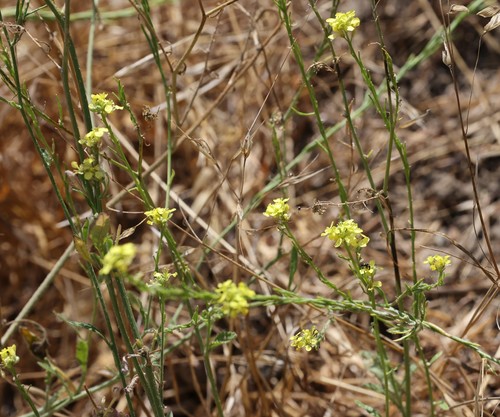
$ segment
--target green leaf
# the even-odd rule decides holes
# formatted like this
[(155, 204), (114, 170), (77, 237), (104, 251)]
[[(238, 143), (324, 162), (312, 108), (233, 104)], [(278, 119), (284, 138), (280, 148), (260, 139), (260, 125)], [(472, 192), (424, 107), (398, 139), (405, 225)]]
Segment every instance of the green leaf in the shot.
[(40, 150), (42, 158), (47, 166), (51, 166), (53, 164), (54, 160), (53, 156), (48, 150), (41, 148)]
[(127, 297), (131, 306), (136, 308), (140, 313), (143, 321), (145, 323), (149, 323), (151, 319), (149, 312), (144, 309), (144, 307), (143, 303), (141, 299), (138, 295), (131, 291), (127, 291)]
[(61, 314), (56, 313), (56, 316), (67, 324), (74, 329), (78, 333), (77, 329), (84, 329), (89, 331), (95, 334), (101, 338), (111, 349), (111, 344), (102, 332), (93, 325), (89, 323), (84, 322), (80, 322), (69, 320), (66, 318)]
[(82, 339), (78, 339), (76, 347), (76, 358), (78, 362), (79, 363), (83, 373), (86, 373), (88, 361), (89, 345), (87, 340)]
[(440, 401), (436, 401), (435, 404), (436, 405), (443, 410), (448, 411), (450, 408), (448, 404), (445, 401), (441, 400)]
[(230, 331), (222, 331), (217, 335), (211, 343), (210, 342), (209, 349), (211, 350), (217, 347), (230, 342), (237, 337), (237, 333)]
[(191, 320), (195, 325), (198, 324), (199, 316), (198, 308), (195, 308), (197, 309), (193, 312)]
[(381, 415), (377, 410), (372, 407), (365, 404), (360, 401), (356, 400), (355, 403), (361, 408), (366, 411), (371, 415), (377, 417), (381, 417)]
[(57, 122), (60, 127), (63, 127), (64, 125), (64, 115), (63, 106), (58, 96), (56, 96), (56, 100), (58, 111), (58, 122)]
[(292, 249), (290, 257), (290, 268), (289, 275), (288, 290), (290, 290), (292, 286), (294, 278), (294, 276), (297, 270), (298, 260), (298, 252), (295, 246)]
[(66, 390), (69, 395), (74, 395), (76, 392), (76, 388), (71, 379), (67, 374), (56, 365), (47, 358), (43, 361), (38, 361), (37, 363), (40, 367), (46, 371), (47, 375), (46, 380), (48, 376), (54, 377), (62, 383)]
[(74, 236), (74, 245), (77, 252), (80, 256), (81, 258), (87, 262), (92, 263), (92, 260), (91, 255), (89, 249), (84, 241), (80, 238), (76, 236)]
[(307, 112), (309, 113), (302, 112), (297, 109), (294, 107), (292, 107), (291, 110), (295, 113), (301, 116), (314, 116), (315, 113), (313, 112)]
[(90, 233), (90, 237), (93, 244), (101, 254), (107, 252), (107, 243), (111, 241), (110, 230), (110, 220), (108, 215), (104, 213), (100, 213), (94, 224), (91, 229)]
[(428, 361), (428, 366), (430, 366), (442, 356), (443, 352), (441, 351), (437, 353)]

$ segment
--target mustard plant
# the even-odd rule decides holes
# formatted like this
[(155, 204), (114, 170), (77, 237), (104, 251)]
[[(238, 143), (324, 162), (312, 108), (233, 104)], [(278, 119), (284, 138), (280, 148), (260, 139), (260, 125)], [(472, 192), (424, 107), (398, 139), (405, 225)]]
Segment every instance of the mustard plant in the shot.
[(255, 296), (255, 292), (247, 287), (245, 283), (241, 282), (237, 285), (231, 280), (227, 280), (224, 282), (219, 284), (216, 289), (215, 292), (218, 296), (215, 302), (220, 305), (223, 313), (233, 318), (239, 315), (244, 315), (248, 314), (249, 308), (248, 300)]
[(264, 216), (273, 218), (279, 222), (286, 222), (290, 219), (291, 215), (289, 212), (290, 210), (288, 203), (289, 198), (278, 198), (273, 200), (273, 203), (269, 204), (264, 212)]
[(330, 26), (333, 33), (329, 35), (329, 39), (335, 39), (335, 37), (340, 36), (345, 38), (350, 35), (351, 37), (354, 31), (361, 23), (360, 19), (356, 16), (356, 12), (352, 10), (345, 13), (339, 12), (336, 13), (334, 18), (327, 18), (326, 21)]
[(2, 367), (10, 370), (13, 369), (14, 365), (18, 363), (19, 362), (19, 358), (16, 354), (16, 346), (15, 344), (8, 347), (3, 348), (0, 352), (0, 364)]
[[(109, 385), (119, 381), (130, 417), (143, 413), (157, 417), (173, 414), (165, 407), (165, 358), (185, 343), (187, 351), (202, 362), (207, 382), (206, 413), (223, 417), (229, 407), (221, 393), (221, 381), (215, 371), (213, 351), (224, 345), (230, 353), (232, 342), (245, 332), (251, 307), (278, 310), (283, 305), (312, 307), (328, 320), (324, 330), (319, 331), (314, 324), (284, 339), (283, 346), (305, 351), (312, 355), (326, 342), (325, 332), (334, 320), (347, 312), (365, 316), (371, 328), (365, 330), (375, 351), (373, 370), (381, 385), (372, 387), (384, 395), (384, 408), (378, 411), (362, 403), (357, 404), (373, 415), (390, 415), (395, 406), (399, 414), (409, 417), (413, 411), (412, 384), (416, 362), (427, 380), (431, 416), (436, 415), (430, 364), (420, 343), (420, 333), (426, 329), (468, 348), (490, 363), (500, 362), (471, 341), (450, 334), (427, 320), (427, 294), (445, 283), (446, 268), (451, 264), (450, 256), (433, 255), (424, 262), (438, 278), (430, 285), (417, 268), (417, 251), (410, 164), (406, 147), (397, 133), (400, 114), (399, 79), (431, 55), (440, 41), (434, 39), (419, 56), (408, 60), (396, 74), (379, 25), (378, 2), (372, 1), (373, 22), (359, 20), (355, 10), (337, 12), (338, 2), (333, 2), (329, 17), (322, 16), (313, 0), (309, 2), (316, 21), (320, 43), (310, 63), (294, 33), (296, 26), (289, 1), (276, 0), (275, 4), (302, 81), (293, 99), (271, 123), (278, 174), (245, 202), (239, 194), (237, 213), (213, 241), (191, 227), (180, 236), (199, 243), (203, 250), (198, 266), (207, 255), (215, 253), (234, 266), (234, 277), (217, 284), (189, 265), (178, 244), (183, 222), (177, 222), (177, 215), (186, 215), (172, 206), (182, 203), (171, 187), (175, 178), (172, 157), (180, 136), (203, 148), (184, 128), (188, 113), (181, 115), (177, 97), (178, 79), (204, 28), (208, 16), (200, 3), (203, 19), (191, 43), (176, 62), (158, 37), (148, 1), (133, 3), (132, 9), (139, 20), (160, 77), (165, 101), (166, 150), (155, 166), (166, 165), (163, 202), (153, 195), (148, 181), (154, 169), (144, 163), (145, 136), (125, 92), (127, 88), (118, 80), (116, 99), (110, 99), (111, 92), (92, 92), (92, 66), (88, 66), (88, 83), (84, 83), (79, 60), (71, 35), (71, 8), (59, 9), (52, 0), (45, 4), (64, 35), (60, 72), (67, 114), (55, 122), (33, 101), (17, 67), (17, 46), (21, 35), (3, 23), (1, 78), (17, 101), (1, 99), (20, 112), (70, 226), (81, 267), (88, 278), (100, 316), (96, 312), (91, 323), (66, 320), (70, 326), (97, 336), (112, 353), (114, 368), (110, 367)], [(288, 197), (286, 175), (314, 151), (324, 151), (339, 200), (337, 217), (322, 220), (322, 231), (313, 239), (328, 238), (328, 255), (347, 264), (352, 280), (361, 289), (359, 299), (323, 271), (316, 256), (296, 232), (290, 203), (293, 198), (274, 198), (262, 213), (262, 204), (277, 187)], [(262, 269), (251, 265), (243, 256), (239, 243), (231, 258), (213, 248), (233, 231), (238, 241), (242, 219), (256, 213), (277, 223), (268, 233), (280, 233), (276, 258)], [(16, 367), (19, 360), (15, 344), (0, 349), (0, 367), (11, 376), (35, 415), (53, 415), (83, 397), (88, 352), (94, 347), (90, 336), (79, 338), (76, 358), (83, 370), (78, 392), (53, 393), (42, 408), (34, 405), (29, 390), (19, 382)], [(379, 234), (365, 233), (362, 220), (356, 221), (350, 178), (333, 150), (334, 135), (344, 128), (374, 203)], [(400, 268), (397, 219), (393, 211), (390, 183), (394, 152), (398, 153), (407, 190), (410, 278), (405, 282)], [(359, 134), (354, 121), (372, 106), (388, 135), (383, 179), (377, 181), (369, 155), (374, 151)], [(323, 115), (330, 110), (321, 106), (314, 80), (319, 61), (331, 62), (331, 81), (337, 84), (344, 112), (334, 126), (326, 126)], [(354, 33), (374, 23), (383, 67), (383, 81), (376, 84), (354, 42)], [(140, 207), (141, 221), (123, 232), (103, 210), (122, 199), (109, 196), (115, 181)], [(278, 134), (281, 127), (287, 126), (293, 116), (309, 118), (319, 134), (291, 158)], [(346, 45), (364, 84), (364, 100), (358, 105), (348, 97), (341, 56), (335, 51), (340, 42)], [(71, 162), (68, 172), (40, 128), (41, 118), (69, 141), (78, 161)], [(137, 135), (137, 159), (123, 145), (111, 120), (117, 112), (128, 117)], [(379, 265), (365, 257), (376, 240), (388, 249), (393, 279), (378, 280)], [(314, 273), (308, 278), (325, 286), (327, 295), (301, 295), (299, 261)], [(279, 259), (289, 262), (289, 286), (285, 289), (273, 283), (270, 268)], [(138, 227), (145, 227), (155, 238), (152, 253), (138, 255)], [(272, 289), (269, 293), (259, 294), (237, 278), (243, 270)], [(26, 3), (20, 1), (16, 11), (16, 24), (21, 28), (32, 13)], [(91, 214), (84, 219), (78, 214), (75, 194), (83, 195)], [(304, 88), (312, 112), (307, 114), (296, 109)], [(251, 148), (249, 140), (242, 144), (243, 167)], [(396, 344), (401, 367), (388, 347)], [(147, 270), (138, 260), (152, 258)], [(117, 177), (124, 176), (131, 184), (121, 185)], [(231, 1), (212, 12), (217, 16)], [(104, 384), (89, 388), (92, 392), (108, 386)], [(395, 338), (388, 343), (383, 329)], [(207, 146), (204, 157), (213, 157)], [(291, 251), (283, 250), (285, 240)], [(96, 7), (91, 19), (98, 18)], [(168, 301), (176, 308), (167, 310)], [(104, 171), (105, 160), (111, 168)], [(223, 173), (214, 157), (214, 165)]]
[(321, 341), (321, 337), (319, 332), (314, 326), (309, 329), (305, 329), (301, 330), (295, 335), (290, 338), (290, 345), (298, 350), (303, 349), (308, 352), (314, 349), (318, 350)]
[(151, 225), (161, 226), (165, 226), (172, 217), (173, 213), (176, 209), (155, 208), (152, 210), (147, 211), (143, 214), (145, 214), (147, 218), (147, 223)]

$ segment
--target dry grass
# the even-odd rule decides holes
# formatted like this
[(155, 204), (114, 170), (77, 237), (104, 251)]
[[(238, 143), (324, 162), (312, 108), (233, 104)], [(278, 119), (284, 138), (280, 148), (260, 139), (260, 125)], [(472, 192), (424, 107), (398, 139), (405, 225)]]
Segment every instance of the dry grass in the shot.
[[(175, 131), (173, 199), (176, 203), (177, 242), (187, 248), (201, 249), (191, 233), (213, 246), (215, 236), (236, 218), (237, 225), (199, 266), (199, 284), (210, 290), (229, 277), (248, 280), (250, 271), (258, 271), (276, 256), (280, 235), (263, 215), (264, 203), (239, 219), (238, 215), (278, 172), (271, 141), (270, 118), (286, 110), (303, 82), (290, 52), (289, 42), (272, 1), (239, 0), (210, 15), (177, 77), (178, 121)], [(411, 165), (417, 227), (426, 231), (417, 234), (418, 259), (422, 260), (436, 249), (455, 256), (446, 283), (429, 300), (428, 319), (451, 334), (472, 340), (493, 356), (499, 355), (496, 288), (470, 260), (468, 253), (485, 263), (460, 131), (452, 83), (438, 52), (401, 80), (402, 125), (414, 119), (412, 124), (397, 131), (407, 148)], [(301, 326), (326, 324), (325, 312), (298, 305), (252, 309), (246, 320), (217, 322), (221, 329), (230, 327), (238, 333), (238, 341), (217, 351), (212, 358), (227, 416), (355, 416), (368, 415), (354, 404), (356, 400), (383, 410), (384, 396), (367, 388), (366, 383), (377, 383), (372, 372), (374, 344), (367, 315), (339, 314), (328, 328), (320, 350), (306, 354), (289, 349), (289, 337)], [(18, 113), (3, 103), (0, 107), (0, 235), (1, 318), (5, 323), (14, 319), (72, 240), (71, 232), (64, 226), (64, 217)], [(133, 110), (140, 116), (147, 107), (155, 117), (142, 117), (140, 121), (147, 145), (145, 164), (155, 163), (166, 150), (166, 117), (162, 84), (136, 14), (106, 20), (106, 11), (130, 9), (128, 1), (100, 1), (101, 16), (94, 44), (93, 91), (116, 91), (115, 77), (121, 79)], [(489, 231), (497, 251), (500, 231), (496, 215), (499, 203), (500, 84), (498, 31), (485, 37), (477, 71), (473, 71), (482, 19), (470, 16), (454, 35), (464, 103), (470, 104), (469, 139)], [(291, 169), (278, 188), (286, 186), (293, 208), (291, 228), (328, 278), (355, 296), (363, 296), (345, 265), (318, 236), (340, 213), (338, 191), (325, 155), (316, 147)], [(431, 367), (436, 397), (456, 407), (443, 415), (473, 416), (481, 409), (494, 416), (497, 400), (474, 403), (484, 398), (500, 396), (500, 379), (484, 371), (480, 358), (452, 341), (424, 331), (420, 338), (428, 359), (440, 351), (444, 354)], [(90, 284), (79, 268), (77, 255), (72, 256), (28, 316), (46, 331), (49, 355), (69, 379), (76, 380), (79, 367), (74, 359), (75, 333), (54, 314), (81, 321), (91, 321), (93, 300)], [(61, 35), (54, 23), (34, 18), (28, 25), (19, 47), (20, 67), (33, 99), (54, 119), (58, 118), (57, 102), (64, 99), (56, 63), (60, 61)], [(387, 0), (379, 7), (382, 29), (396, 69), (427, 43), (440, 25), (440, 12), (426, 1)], [(194, 337), (166, 358), (165, 404), (178, 416), (215, 416), (203, 367)], [(201, 22), (199, 1), (185, 0), (153, 6), (151, 18), (173, 65), (183, 57)], [(372, 203), (354, 205), (356, 217), (372, 240), (365, 255), (384, 268), (379, 276), (390, 297), (393, 286), (393, 268)], [(352, 153), (347, 131), (339, 131), (330, 141), (352, 201), (365, 198), (366, 180)], [(375, 153), (371, 162), (376, 183), (383, 181), (387, 133), (370, 109), (355, 122), (363, 143)], [(308, 65), (312, 65), (316, 47), (323, 35), (306, 1), (293, 1), (291, 7), (296, 24), (295, 35)], [(329, 127), (342, 119), (343, 110), (334, 73), (320, 67), (313, 80), (325, 124)], [(311, 118), (295, 115), (283, 127), (287, 162), (294, 158), (318, 134)], [(21, 377), (37, 400), (43, 399), (44, 375), (17, 333), (11, 338), (19, 347)], [(383, 64), (373, 41), (377, 38), (371, 24), (362, 25), (354, 40), (374, 78), (382, 78)], [(115, 226), (124, 229), (138, 225), (143, 218), (139, 201), (128, 193), (108, 208)], [(397, 229), (407, 227), (407, 202), (401, 165), (395, 160), (391, 177), (391, 196)], [(92, 347), (87, 387), (106, 380), (114, 361), (97, 339)], [(141, 246), (136, 269), (145, 272), (153, 270), (151, 253), (158, 241), (146, 224), (140, 225), (132, 239)], [(365, 87), (349, 56), (340, 44), (341, 66), (354, 107), (363, 101)], [(10, 384), (0, 382), (0, 416), (22, 415), (29, 410)], [(45, 124), (45, 136), (52, 140), (65, 167), (77, 157), (68, 134)], [(300, 265), (295, 283), (300, 294), (331, 296), (306, 265)], [(126, 116), (114, 115), (111, 120), (135, 163), (137, 135)], [(429, 412), (425, 382), (418, 367), (413, 388), (414, 416), (426, 416)], [(87, 60), (89, 20), (74, 21), (72, 35), (82, 64)], [(276, 286), (288, 287), (289, 262), (287, 255), (267, 270), (267, 276)], [(147, 183), (157, 203), (164, 201), (165, 164), (158, 167)], [(398, 242), (401, 269), (410, 279), (409, 235), (401, 229)], [(91, 401), (85, 396), (60, 414), (85, 417), (95, 412)], [(117, 410), (126, 406), (119, 393), (109, 390), (94, 394), (95, 400), (117, 398)], [(294, 106), (303, 113), (312, 111), (305, 89)], [(110, 186), (113, 197), (119, 194), (125, 184), (118, 174)], [(364, 23), (372, 19), (368, 2), (356, 10)], [(387, 336), (395, 365), (400, 359), (401, 347)], [(325, 214), (312, 213), (316, 200), (328, 202)], [(269, 285), (259, 281), (253, 288), (264, 295), (271, 292)], [(202, 1), (206, 13), (217, 8), (220, 1)], [(318, 2), (318, 9), (326, 18), (331, 4)], [(73, 2), (74, 12), (87, 10), (87, 2)], [(194, 268), (201, 252), (193, 253), (188, 260)], [(176, 304), (167, 304), (168, 316), (175, 314)], [(0, 84), (0, 96), (11, 98), (7, 89)], [(470, 101), (468, 93), (474, 76), (474, 93)], [(264, 201), (280, 196), (276, 189)], [(163, 61), (169, 83), (173, 76)], [(172, 334), (171, 344), (184, 335)], [(291, 249), (285, 241), (281, 247), (285, 253)], [(247, 156), (241, 150), (251, 141)], [(320, 60), (329, 65), (328, 54)]]

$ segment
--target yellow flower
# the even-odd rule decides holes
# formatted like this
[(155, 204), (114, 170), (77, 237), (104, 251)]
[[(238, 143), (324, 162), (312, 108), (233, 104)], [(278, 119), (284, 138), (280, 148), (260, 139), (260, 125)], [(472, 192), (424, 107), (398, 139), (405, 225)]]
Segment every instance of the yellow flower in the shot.
[(98, 127), (87, 133), (83, 139), (79, 140), (79, 143), (88, 147), (93, 147), (99, 145), (104, 134), (108, 133), (109, 132), (107, 128), (99, 127)]
[(278, 198), (273, 200), (273, 202), (268, 205), (265, 212), (264, 211), (264, 216), (269, 217), (275, 218), (279, 221), (288, 221), (290, 218), (288, 201), (289, 199)]
[(166, 287), (171, 278), (173, 278), (177, 277), (177, 273), (176, 272), (172, 273), (167, 270), (163, 270), (162, 272), (157, 271), (153, 273), (153, 277), (148, 285), (149, 286), (155, 286)]
[(224, 314), (234, 318), (239, 314), (247, 315), (249, 309), (248, 302), (248, 298), (255, 296), (255, 292), (247, 287), (247, 285), (241, 282), (237, 285), (231, 280), (227, 280), (224, 282), (219, 284), (215, 292), (218, 296), (216, 303), (221, 305), (222, 311)]
[(99, 93), (97, 94), (91, 94), (91, 102), (89, 105), (89, 110), (96, 113), (101, 114), (105, 114), (103, 115), (109, 114), (116, 110), (120, 110), (124, 107), (115, 105), (112, 99), (107, 99), (108, 93)]
[(101, 181), (104, 179), (105, 175), (104, 171), (101, 169), (96, 161), (93, 157), (85, 158), (81, 165), (74, 161), (70, 164), (74, 169), (75, 173), (83, 176), (85, 180), (89, 181), (93, 180), (97, 181)]
[(148, 211), (144, 213), (148, 219), (147, 223), (151, 225), (162, 226), (166, 224), (172, 217), (173, 213), (176, 209), (175, 208), (171, 209), (161, 208), (155, 208), (155, 209)]
[(449, 255), (444, 256), (438, 255), (434, 255), (436, 256), (431, 256), (427, 257), (426, 261), (424, 261), (424, 264), (428, 264), (430, 268), (432, 271), (443, 272), (446, 267), (446, 266), (451, 264), (450, 257)]
[(303, 349), (310, 352), (313, 348), (317, 350), (319, 346), (321, 340), (321, 336), (318, 330), (314, 326), (310, 329), (306, 329), (302, 330), (298, 333), (290, 338), (291, 344), (296, 350)]
[(132, 243), (125, 243), (127, 244), (113, 246), (106, 254), (103, 259), (103, 266), (100, 271), (100, 274), (105, 275), (110, 274), (111, 271), (115, 271), (123, 273), (127, 272), (128, 267), (132, 262), (136, 254), (136, 246)]
[(15, 344), (1, 350), (0, 353), (0, 363), (6, 368), (12, 368), (15, 364), (19, 362), (19, 358), (16, 354), (16, 346)]
[(376, 267), (375, 263), (372, 259), (369, 263), (364, 264), (360, 266), (359, 273), (362, 278), (366, 280), (372, 280), (376, 273), (378, 268)]
[(333, 39), (338, 35), (342, 37), (346, 37), (349, 32), (353, 32), (360, 24), (360, 19), (355, 16), (355, 11), (352, 10), (345, 13), (339, 12), (336, 13), (335, 18), (329, 18), (325, 21), (331, 26), (333, 33), (328, 38)]
[(337, 223), (337, 226), (331, 225), (325, 229), (321, 236), (326, 236), (334, 242), (335, 247), (338, 247), (344, 244), (354, 249), (366, 247), (370, 239), (362, 233), (364, 231), (351, 219)]

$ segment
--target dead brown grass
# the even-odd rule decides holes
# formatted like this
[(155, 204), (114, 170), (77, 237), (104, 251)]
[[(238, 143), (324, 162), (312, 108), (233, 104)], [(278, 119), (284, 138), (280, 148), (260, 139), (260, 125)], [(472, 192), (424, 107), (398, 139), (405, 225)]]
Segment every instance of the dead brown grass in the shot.
[[(175, 174), (174, 192), (185, 205), (175, 221), (186, 231), (186, 221), (201, 238), (207, 234), (206, 223), (216, 233), (223, 229), (276, 172), (268, 121), (276, 113), (285, 111), (302, 82), (272, 1), (240, 0), (211, 15), (177, 78), (179, 123), (176, 127)], [(213, 359), (227, 416), (367, 416), (354, 404), (357, 399), (380, 410), (384, 397), (365, 387), (374, 380), (366, 352), (374, 352), (368, 318), (352, 314), (340, 315), (328, 329), (320, 351), (307, 354), (289, 351), (288, 339), (298, 325), (325, 324), (324, 313), (300, 306), (253, 309), (245, 321), (233, 323), (221, 322), (220, 327), (234, 326), (239, 336), (234, 346), (221, 349)], [(403, 124), (425, 114), (410, 126), (397, 132), (407, 145), (412, 169), (417, 228), (444, 233), (482, 261), (484, 256), (477, 234), (475, 213), (449, 73), (437, 54), (402, 80)], [(0, 244), (1, 316), (5, 322), (13, 320), (72, 239), (52, 190), (16, 110), (0, 105)], [(133, 108), (139, 116), (147, 106), (157, 118), (141, 120), (147, 144), (147, 163), (154, 163), (166, 149), (164, 97), (160, 79), (136, 16), (100, 21), (94, 45), (94, 91), (116, 91), (115, 76), (121, 80)], [(492, 284), (451, 242), (433, 233), (418, 233), (417, 243), (422, 261), (433, 247), (456, 256), (446, 284), (430, 299), (428, 318), (449, 332), (481, 344), (492, 356), (500, 353), (496, 300), (482, 307)], [(475, 78), (469, 123), (469, 141), (474, 157), (485, 212), (493, 242), (500, 240), (497, 210), (500, 199), (499, 160), (500, 74), (498, 70), (499, 39), (494, 34), (486, 37)], [(321, 216), (309, 209), (316, 200), (338, 203), (337, 188), (331, 178), (326, 157), (317, 149), (290, 172), (286, 182), (294, 209), (292, 229), (329, 278), (354, 294), (360, 291), (343, 264), (317, 236), (339, 213), (335, 203)], [(497, 400), (473, 404), (477, 399), (500, 396), (500, 380), (492, 375), (483, 375), (483, 365), (478, 357), (449, 340), (424, 331), (421, 338), (429, 359), (438, 352), (444, 353), (432, 368), (436, 397), (456, 406), (445, 415), (473, 416), (480, 409), (493, 416)], [(70, 379), (75, 378), (74, 334), (54, 313), (84, 321), (92, 320), (92, 291), (74, 256), (68, 261), (50, 289), (27, 317), (46, 328), (50, 355)], [(31, 95), (47, 113), (57, 119), (57, 98), (63, 99), (56, 63), (60, 61), (61, 36), (54, 23), (33, 19), (19, 47), (20, 64)], [(382, 27), (396, 67), (403, 64), (411, 53), (417, 53), (440, 25), (439, 11), (424, 1), (404, 2), (389, 0), (379, 7)], [(194, 338), (166, 359), (165, 402), (176, 416), (204, 416), (213, 415), (202, 364)], [(201, 15), (197, 0), (184, 0), (153, 7), (153, 21), (172, 63), (181, 59), (199, 26)], [(279, 237), (262, 216), (263, 207), (247, 215), (218, 251), (233, 257), (232, 249), (245, 258), (249, 268), (263, 266), (274, 257)], [(464, 100), (467, 104), (481, 20), (470, 17), (455, 36)], [(390, 293), (393, 283), (391, 262), (371, 205), (355, 212), (372, 242), (366, 255), (382, 266), (380, 278)], [(294, 1), (291, 7), (297, 24), (296, 37), (310, 65), (322, 35), (306, 1)], [(334, 124), (343, 118), (335, 74), (320, 69), (314, 80), (325, 124)], [(386, 132), (370, 110), (356, 124), (363, 142), (374, 150), (375, 179), (382, 181)], [(339, 132), (331, 142), (340, 169), (349, 180), (352, 201), (367, 184), (353, 163), (347, 133)], [(316, 136), (316, 128), (309, 118), (294, 116), (284, 125), (288, 161)], [(229, 276), (244, 278), (248, 274), (214, 253), (200, 270), (200, 284), (211, 288)], [(374, 77), (381, 76), (382, 65), (371, 24), (362, 25), (355, 42)], [(41, 399), (45, 376), (16, 334), (23, 380)], [(407, 213), (404, 177), (396, 160), (392, 174), (391, 195), (398, 228), (406, 228)], [(130, 227), (141, 222), (140, 205), (128, 195), (111, 207), (115, 226)], [(103, 381), (113, 363), (110, 354), (96, 342), (92, 349), (87, 386)], [(28, 409), (9, 384), (0, 382), (0, 416), (22, 415)], [(345, 53), (341, 64), (354, 105), (362, 101), (365, 87)], [(68, 166), (75, 157), (69, 136), (46, 125), (46, 133), (60, 152), (62, 163)], [(296, 283), (301, 294), (328, 295), (305, 265), (301, 265)], [(414, 416), (428, 416), (427, 394), (420, 369), (415, 370)], [(142, 244), (140, 270), (149, 269), (154, 238), (143, 224), (134, 239)], [(82, 64), (86, 60), (89, 22), (74, 21), (72, 33)], [(118, 116), (111, 121), (131, 148), (130, 157), (133, 161), (136, 133), (127, 118)], [(288, 264), (280, 261), (267, 271), (275, 285), (287, 287)], [(87, 416), (95, 412), (88, 397), (76, 402), (60, 415)], [(149, 184), (158, 203), (165, 198), (161, 183), (166, 171), (161, 165)], [(409, 273), (409, 240), (403, 230), (399, 237), (401, 268)], [(127, 1), (100, 1), (101, 12), (131, 7)], [(304, 113), (311, 110), (305, 91), (295, 106)], [(371, 10), (365, 4), (357, 11), (363, 22), (370, 22)], [(244, 165), (240, 149), (251, 136), (252, 146)], [(394, 347), (391, 361), (399, 362), (399, 346), (387, 338), (387, 343)], [(178, 240), (187, 247), (195, 242), (179, 230)], [(218, 7), (219, 1), (202, 1), (206, 12)], [(73, 2), (74, 11), (86, 11), (87, 2)], [(318, 8), (327, 17), (329, 2), (318, 2)], [(119, 180), (111, 186), (115, 196), (124, 185)], [(267, 284), (257, 284), (256, 291), (270, 293)], [(109, 403), (113, 392), (95, 394), (96, 401), (105, 395)], [(0, 84), (0, 96), (9, 97), (6, 87)], [(169, 304), (168, 312), (174, 314), (176, 306)]]

